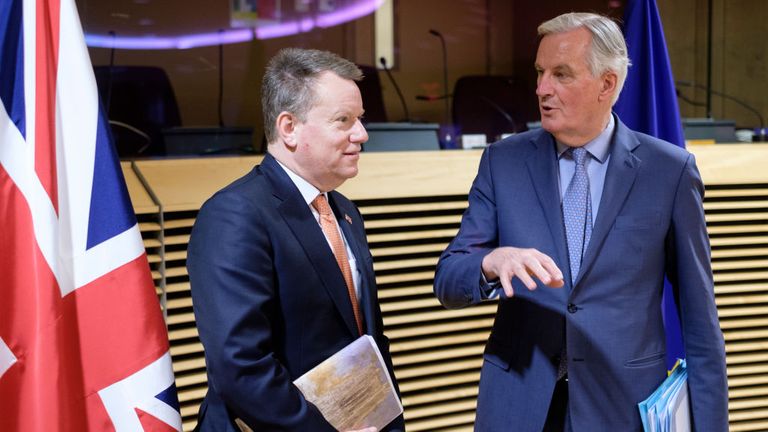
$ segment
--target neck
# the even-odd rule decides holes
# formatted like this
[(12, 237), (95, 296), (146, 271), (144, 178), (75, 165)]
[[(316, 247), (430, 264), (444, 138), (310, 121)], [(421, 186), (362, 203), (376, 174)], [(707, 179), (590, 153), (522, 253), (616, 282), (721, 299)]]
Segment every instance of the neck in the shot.
[(557, 141), (570, 147), (581, 147), (592, 141), (604, 131), (608, 125), (611, 115), (610, 111), (604, 115), (600, 121), (594, 126), (585, 131), (580, 131), (572, 133), (566, 133), (555, 135), (554, 136)]
[(275, 145), (269, 144), (267, 150), (270, 155), (271, 155), (285, 167), (309, 183), (316, 188), (322, 193), (327, 193), (337, 188), (341, 184), (325, 184), (318, 179), (312, 177), (307, 172), (295, 159), (292, 152), (288, 151), (285, 146)]

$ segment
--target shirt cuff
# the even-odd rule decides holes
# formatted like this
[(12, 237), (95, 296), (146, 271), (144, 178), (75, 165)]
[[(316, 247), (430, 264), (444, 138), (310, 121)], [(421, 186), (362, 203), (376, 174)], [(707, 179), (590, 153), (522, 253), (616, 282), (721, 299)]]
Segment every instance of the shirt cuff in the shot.
[(489, 282), (481, 270), (481, 275), (479, 285), (482, 300), (490, 300), (495, 299), (499, 296), (500, 292), (500, 282), (498, 279)]

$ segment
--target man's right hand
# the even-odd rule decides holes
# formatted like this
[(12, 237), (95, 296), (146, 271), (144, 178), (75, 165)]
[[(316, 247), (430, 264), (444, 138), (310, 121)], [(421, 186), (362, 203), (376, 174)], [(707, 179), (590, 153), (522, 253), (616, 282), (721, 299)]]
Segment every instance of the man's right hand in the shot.
[(482, 262), (482, 272), (488, 281), (499, 279), (507, 297), (511, 297), (515, 294), (512, 285), (512, 278), (517, 276), (529, 290), (534, 290), (537, 285), (532, 276), (538, 279), (547, 286), (558, 289), (564, 285), (563, 274), (551, 258), (535, 249), (525, 249), (510, 247), (500, 247), (485, 256)]

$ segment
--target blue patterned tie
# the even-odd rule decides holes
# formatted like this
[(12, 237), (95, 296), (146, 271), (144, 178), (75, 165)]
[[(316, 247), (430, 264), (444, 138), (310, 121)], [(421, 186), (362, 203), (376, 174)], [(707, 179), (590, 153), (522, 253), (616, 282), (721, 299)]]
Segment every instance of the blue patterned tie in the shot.
[(574, 283), (579, 272), (583, 255), (592, 233), (592, 213), (588, 175), (585, 165), (588, 155), (587, 149), (580, 148), (571, 148), (566, 152), (570, 153), (576, 164), (576, 169), (564, 196), (562, 205), (569, 256), (572, 283)]
[[(576, 280), (581, 264), (583, 253), (590, 239), (592, 231), (592, 214), (588, 175), (585, 164), (588, 154), (585, 148), (570, 148), (566, 151), (574, 160), (576, 164), (575, 171), (563, 198), (562, 208), (564, 220), (569, 257), (572, 283)], [(565, 344), (562, 349), (558, 369), (557, 380), (562, 379), (567, 373), (567, 350)]]

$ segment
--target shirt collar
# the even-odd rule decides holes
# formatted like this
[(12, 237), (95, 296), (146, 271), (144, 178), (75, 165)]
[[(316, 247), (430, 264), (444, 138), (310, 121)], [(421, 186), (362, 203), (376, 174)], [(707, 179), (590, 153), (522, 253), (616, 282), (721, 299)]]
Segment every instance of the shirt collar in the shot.
[[(612, 114), (605, 129), (595, 138), (583, 147), (596, 159), (601, 163), (604, 163), (609, 153), (611, 140), (615, 126), (615, 121)], [(562, 157), (565, 152), (570, 147), (557, 141), (556, 140), (558, 159)]]
[(279, 160), (275, 159), (279, 165), (286, 173), (298, 189), (306, 203), (310, 206), (312, 202), (321, 192), (317, 188), (284, 165)]

